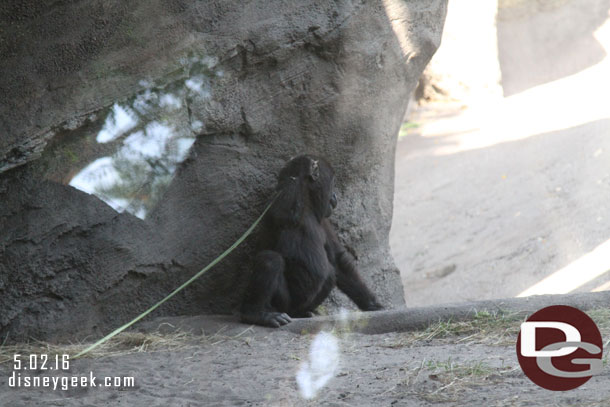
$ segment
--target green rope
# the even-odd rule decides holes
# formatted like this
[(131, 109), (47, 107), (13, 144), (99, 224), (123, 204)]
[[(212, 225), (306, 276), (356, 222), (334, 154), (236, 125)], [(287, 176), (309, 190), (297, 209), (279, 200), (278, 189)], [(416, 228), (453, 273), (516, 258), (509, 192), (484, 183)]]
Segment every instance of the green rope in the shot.
[(143, 318), (190, 284), (223, 259), (244, 241), (251, 233), (260, 222), (275, 200), (274, 198), (259, 217), (241, 237), (230, 247), (200, 271), (164, 298), (135, 318), (86, 348), (74, 356), (72, 359), (78, 358), (94, 349), (134, 324)]

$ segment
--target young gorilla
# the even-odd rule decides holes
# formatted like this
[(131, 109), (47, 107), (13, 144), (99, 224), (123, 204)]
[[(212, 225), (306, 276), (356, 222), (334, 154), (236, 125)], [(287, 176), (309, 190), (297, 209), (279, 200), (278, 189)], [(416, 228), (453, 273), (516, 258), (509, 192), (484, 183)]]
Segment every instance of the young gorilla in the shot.
[(335, 286), (344, 292), (361, 310), (370, 311), (383, 309), (375, 297), (360, 278), (351, 256), (340, 243), (328, 219), (337, 203), (334, 189), (334, 171), (325, 160), (306, 155), (290, 160), (280, 172), (277, 188), (279, 195), (265, 217), (263, 233), (261, 241), (263, 250), (256, 255), (253, 272), (241, 310), (241, 318), (243, 322), (273, 327), (278, 327), (291, 321), (291, 317), (311, 317), (315, 309), (324, 301)]

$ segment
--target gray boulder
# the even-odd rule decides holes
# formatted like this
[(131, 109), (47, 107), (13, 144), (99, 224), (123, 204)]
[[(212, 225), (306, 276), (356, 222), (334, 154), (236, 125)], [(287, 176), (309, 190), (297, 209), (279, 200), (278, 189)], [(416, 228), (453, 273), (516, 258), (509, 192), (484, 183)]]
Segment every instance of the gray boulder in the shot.
[[(0, 5), (0, 95), (0, 198), (0, 334), (11, 341), (29, 338), (64, 340), (104, 333), (129, 320), (160, 299), (230, 246), (262, 211), (273, 190), (278, 171), (289, 157), (308, 152), (326, 157), (336, 169), (339, 204), (333, 218), (342, 241), (356, 254), (362, 274), (383, 303), (390, 308), (404, 304), (402, 284), (389, 250), (388, 237), (392, 214), (395, 142), (399, 127), (417, 79), (439, 44), (447, 1), (234, 1), (214, 2), (91, 0), (54, 3), (10, 0)], [(206, 275), (156, 311), (156, 315), (235, 312), (249, 273), (254, 236)], [(333, 294), (327, 307), (352, 306), (342, 294)]]

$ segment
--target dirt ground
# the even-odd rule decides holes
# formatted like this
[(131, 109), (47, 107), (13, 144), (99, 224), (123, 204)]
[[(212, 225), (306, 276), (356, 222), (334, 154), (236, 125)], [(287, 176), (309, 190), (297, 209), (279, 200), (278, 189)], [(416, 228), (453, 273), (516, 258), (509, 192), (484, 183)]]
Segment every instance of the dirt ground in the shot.
[[(213, 326), (216, 332), (206, 335), (194, 335), (190, 333), (126, 333), (92, 356), (71, 361), (68, 371), (14, 371), (12, 356), (18, 349), (3, 349), (0, 367), (0, 405), (7, 407), (38, 406), (131, 406), (135, 407), (196, 406), (305, 406), (312, 405), (351, 406), (599, 406), (610, 404), (607, 369), (578, 389), (568, 392), (550, 392), (537, 387), (526, 378), (519, 367), (514, 350), (515, 339), (522, 318), (515, 314), (479, 312), (469, 321), (436, 323), (416, 332), (373, 334), (354, 333), (345, 325), (336, 325), (318, 333), (300, 333), (251, 327), (231, 322)], [(24, 376), (95, 376), (97, 387), (64, 390), (47, 388), (9, 388), (7, 379), (16, 372)], [(32, 353), (74, 352), (75, 347), (59, 348), (33, 344), (19, 352), (26, 355)], [(590, 311), (606, 338), (610, 330), (610, 315), (607, 310)], [(100, 387), (105, 377), (134, 377), (134, 386)], [(180, 325), (180, 318), (173, 318), (173, 325)]]
[[(502, 97), (491, 84), (497, 69), (488, 59), (496, 57), (491, 52), (460, 58), (461, 49), (477, 37), (486, 38), (487, 31), (478, 35), (464, 25), (459, 2), (450, 5), (442, 44), (431, 63), (432, 80), (439, 80), (440, 97), (412, 109), (402, 130), (396, 152), (394, 212), (390, 240), (395, 261), (402, 274), (407, 306), (418, 306), (450, 302), (512, 297), (520, 295), (599, 291), (610, 289), (610, 206), (610, 110), (602, 98), (610, 92), (609, 71), (610, 23), (607, 17), (609, 2), (586, 0), (597, 12), (585, 12), (580, 2), (564, 2), (529, 17), (516, 17), (506, 12), (497, 18), (498, 54), (506, 98)], [(464, 74), (473, 66), (490, 68), (477, 79)], [(479, 23), (480, 30), (491, 30), (492, 26)]]
[[(602, 119), (569, 128), (535, 135), (522, 140), (503, 142), (487, 147), (468, 149), (448, 154), (437, 153), (443, 147), (451, 148), (457, 141), (447, 136), (423, 137), (413, 132), (398, 142), (397, 156), (395, 208), (391, 241), (395, 260), (402, 272), (407, 305), (414, 306), (516, 296), (549, 275), (578, 260), (606, 242), (610, 236), (609, 198), (610, 194), (610, 119)], [(582, 280), (577, 273), (568, 276), (568, 291), (555, 291), (552, 286), (538, 294), (589, 291), (606, 287), (610, 265), (606, 257), (593, 266), (599, 269), (596, 278)]]
[[(420, 331), (370, 335), (350, 332), (349, 327), (336, 325), (318, 333), (298, 333), (249, 327), (231, 322), (214, 326), (218, 331), (208, 335), (195, 335), (188, 333), (126, 333), (92, 357), (72, 361), (68, 370), (59, 373), (16, 371), (23, 376), (96, 376), (98, 387), (55, 390), (48, 388), (9, 388), (7, 380), (15, 372), (12, 360), (0, 364), (0, 405), (8, 407), (35, 406), (132, 406), (136, 407), (265, 405), (272, 406), (310, 405), (353, 406), (385, 405), (390, 406), (460, 406), (464, 405), (507, 406), (602, 406), (610, 402), (607, 369), (580, 388), (569, 392), (548, 392), (531, 383), (523, 374), (517, 363), (514, 348), (515, 338), (522, 318), (516, 315), (480, 312), (471, 320), (462, 322), (436, 323)], [(134, 386), (100, 387), (103, 377), (134, 377)], [(610, 313), (599, 310), (590, 312), (606, 336), (610, 328)], [(35, 345), (21, 353), (66, 352), (75, 349), (39, 348)], [(11, 358), (15, 349), (6, 349), (2, 356)], [(172, 323), (180, 326), (180, 319), (174, 318)]]

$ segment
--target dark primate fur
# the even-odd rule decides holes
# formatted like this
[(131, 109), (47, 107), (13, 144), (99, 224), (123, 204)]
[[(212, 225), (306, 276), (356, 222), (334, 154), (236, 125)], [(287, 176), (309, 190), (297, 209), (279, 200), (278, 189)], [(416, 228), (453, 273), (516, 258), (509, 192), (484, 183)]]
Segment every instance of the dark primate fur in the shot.
[(370, 311), (383, 309), (375, 297), (360, 278), (352, 257), (340, 243), (328, 219), (337, 203), (334, 191), (334, 171), (327, 162), (320, 158), (304, 155), (290, 160), (280, 172), (277, 188), (280, 194), (265, 217), (261, 251), (255, 257), (251, 279), (241, 310), (242, 322), (274, 327), (278, 327), (291, 321), (290, 317), (311, 317), (315, 309), (324, 301), (335, 286), (344, 292), (361, 310)]

